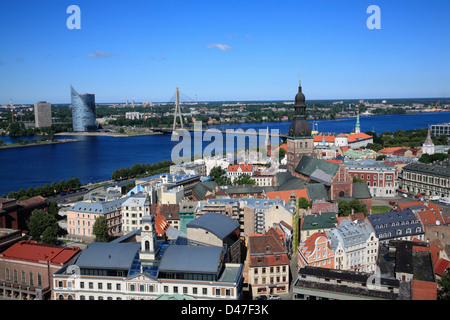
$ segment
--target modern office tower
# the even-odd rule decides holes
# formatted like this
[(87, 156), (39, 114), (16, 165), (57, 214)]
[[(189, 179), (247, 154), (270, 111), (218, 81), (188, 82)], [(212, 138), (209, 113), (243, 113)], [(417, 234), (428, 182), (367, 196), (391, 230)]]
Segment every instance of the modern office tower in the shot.
[(34, 104), (35, 126), (37, 128), (49, 127), (52, 125), (52, 121), (51, 104), (45, 101), (41, 101)]
[(79, 94), (71, 85), (71, 99), (72, 109), (73, 131), (78, 132), (96, 131), (97, 129), (95, 109), (95, 94)]

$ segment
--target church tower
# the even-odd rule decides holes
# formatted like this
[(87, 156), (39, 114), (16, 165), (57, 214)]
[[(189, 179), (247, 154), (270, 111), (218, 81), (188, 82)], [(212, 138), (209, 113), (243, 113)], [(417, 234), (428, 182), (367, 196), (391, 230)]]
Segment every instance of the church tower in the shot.
[(427, 137), (422, 146), (422, 153), (425, 154), (433, 155), (435, 151), (435, 146), (431, 138), (430, 129), (430, 127), (428, 127), (428, 132)]
[(156, 232), (154, 226), (154, 215), (144, 215), (142, 218), (141, 241), (140, 257), (141, 261), (155, 260), (157, 254), (159, 249), (156, 244)]
[(358, 104), (357, 111), (357, 118), (355, 130), (355, 133), (360, 133), (360, 119), (359, 110), (359, 106)]
[(312, 157), (313, 157), (313, 151), (314, 147), (310, 124), (306, 121), (306, 110), (305, 97), (302, 91), (301, 83), (300, 82), (297, 95), (295, 97), (295, 111), (294, 118), (289, 128), (287, 139), (287, 167), (288, 171), (295, 175), (295, 170), (302, 157), (306, 155)]
[(271, 157), (271, 145), (270, 141), (269, 132), (268, 125), (267, 128), (265, 141), (265, 145), (266, 153), (267, 157)]

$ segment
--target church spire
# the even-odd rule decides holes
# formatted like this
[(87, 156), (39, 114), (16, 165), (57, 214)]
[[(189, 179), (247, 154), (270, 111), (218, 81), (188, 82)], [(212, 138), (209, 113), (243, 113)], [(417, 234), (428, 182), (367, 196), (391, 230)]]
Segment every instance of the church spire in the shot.
[(355, 130), (355, 133), (360, 133), (360, 125), (359, 110), (359, 104), (357, 107), (357, 118)]

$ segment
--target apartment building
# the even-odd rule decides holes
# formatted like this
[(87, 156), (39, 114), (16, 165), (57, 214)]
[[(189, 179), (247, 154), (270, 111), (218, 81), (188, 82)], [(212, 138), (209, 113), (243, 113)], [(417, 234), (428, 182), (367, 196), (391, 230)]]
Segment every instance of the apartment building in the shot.
[(352, 270), (360, 272), (373, 273), (376, 271), (376, 266), (378, 253), (379, 241), (371, 224), (368, 220), (356, 220), (352, 222), (346, 219), (335, 228), (325, 232), (329, 241), (331, 250), (334, 252), (334, 269), (343, 270)]
[(123, 202), (127, 200), (127, 198), (122, 198), (117, 200), (105, 202), (92, 202), (82, 201), (77, 203), (67, 211), (67, 230), (70, 235), (84, 237), (94, 237), (92, 230), (96, 219), (100, 216), (105, 216), (108, 226), (108, 231), (110, 235), (118, 235), (122, 233), (122, 218), (121, 207)]
[(142, 228), (142, 217), (145, 215), (150, 215), (150, 203), (149, 199), (147, 195), (143, 193), (139, 193), (131, 196), (122, 203), (121, 206), (122, 221), (123, 221), (122, 227), (123, 233), (127, 233)]
[(261, 235), (259, 236), (253, 236), (249, 237), (247, 260), (248, 268), (248, 281), (252, 296), (256, 297), (260, 295), (277, 294), (284, 294), (289, 292), (289, 259), (286, 248), (282, 245), (280, 241), (271, 235)]

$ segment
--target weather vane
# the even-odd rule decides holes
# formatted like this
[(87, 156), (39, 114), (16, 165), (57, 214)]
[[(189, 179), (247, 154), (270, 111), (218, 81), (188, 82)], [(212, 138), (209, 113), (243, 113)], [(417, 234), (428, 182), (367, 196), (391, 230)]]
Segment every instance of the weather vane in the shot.
[(299, 78), (299, 83), (301, 86), (301, 80), (300, 77), (301, 79), (301, 74), (298, 74)]

